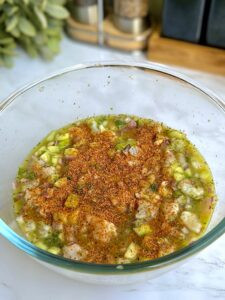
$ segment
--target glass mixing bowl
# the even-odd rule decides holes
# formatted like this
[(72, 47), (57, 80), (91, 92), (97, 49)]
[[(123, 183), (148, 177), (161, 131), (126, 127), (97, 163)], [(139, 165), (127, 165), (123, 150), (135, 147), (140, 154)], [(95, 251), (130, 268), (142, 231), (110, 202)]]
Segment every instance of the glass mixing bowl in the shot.
[[(225, 232), (225, 186), (224, 182), (225, 166), (225, 103), (211, 92), (184, 76), (176, 73), (163, 66), (155, 64), (114, 62), (103, 63), (81, 64), (66, 69), (29, 85), (13, 94), (0, 105), (0, 196), (0, 233), (13, 244), (50, 268), (72, 278), (92, 283), (109, 284), (130, 283), (153, 278), (166, 271), (177, 266), (210, 244)], [(189, 138), (201, 152), (211, 167), (215, 182), (218, 198), (218, 202), (208, 228), (204, 235), (198, 240), (183, 249), (161, 258), (149, 261), (124, 265), (105, 265), (84, 263), (53, 255), (38, 248), (27, 241), (21, 236), (16, 224), (12, 209), (12, 183), (15, 177), (18, 167), (32, 148), (49, 132), (81, 118), (101, 114), (120, 114), (120, 113), (137, 115), (163, 122), (167, 125), (186, 132)]]

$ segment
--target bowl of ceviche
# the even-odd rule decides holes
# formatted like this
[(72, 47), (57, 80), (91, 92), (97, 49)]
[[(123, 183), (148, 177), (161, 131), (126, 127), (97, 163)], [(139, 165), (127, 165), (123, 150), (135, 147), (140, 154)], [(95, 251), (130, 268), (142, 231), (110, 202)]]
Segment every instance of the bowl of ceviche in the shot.
[(18, 248), (49, 268), (74, 279), (96, 284), (126, 284), (150, 279), (179, 266), (183, 262), (209, 245), (225, 232), (225, 191), (224, 187), (225, 155), (225, 103), (212, 92), (190, 79), (164, 66), (150, 63), (101, 62), (72, 66), (26, 86), (12, 94), (0, 104), (0, 155), (0, 233)]

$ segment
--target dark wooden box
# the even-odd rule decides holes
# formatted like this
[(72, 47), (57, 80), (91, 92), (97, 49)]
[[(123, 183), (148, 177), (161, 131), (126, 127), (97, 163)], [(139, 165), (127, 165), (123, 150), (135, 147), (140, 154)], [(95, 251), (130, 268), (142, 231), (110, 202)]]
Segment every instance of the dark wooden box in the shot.
[(221, 47), (225, 48), (225, 0), (211, 0), (211, 4), (208, 22), (206, 38), (207, 43), (214, 46)]
[(197, 43), (200, 40), (205, 7), (206, 3), (206, 0), (164, 0), (163, 14), (162, 25), (162, 34), (167, 37), (188, 41)]

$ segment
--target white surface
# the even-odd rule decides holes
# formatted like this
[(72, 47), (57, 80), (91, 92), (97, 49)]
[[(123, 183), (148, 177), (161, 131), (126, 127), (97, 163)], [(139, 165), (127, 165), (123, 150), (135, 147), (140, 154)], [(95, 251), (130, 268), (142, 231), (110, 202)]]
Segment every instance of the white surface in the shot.
[[(225, 236), (218, 240), (212, 245), (200, 253), (185, 265), (150, 282), (135, 286), (109, 287), (94, 286), (78, 283), (63, 277), (41, 266), (26, 255), (12, 246), (9, 242), (0, 237), (0, 247), (1, 251), (0, 260), (0, 300), (34, 300), (38, 299), (45, 300), (96, 299), (102, 300), (106, 298), (107, 300), (116, 299), (130, 300), (137, 299), (164, 299), (171, 300), (175, 298), (184, 300), (188, 299), (225, 299)], [(118, 59), (135, 59), (117, 52), (74, 43), (66, 38), (62, 42), (62, 53), (51, 63), (42, 62), (41, 60), (31, 60), (21, 53), (15, 64), (14, 68), (9, 70), (5, 69), (0, 69), (0, 101), (4, 99), (7, 95), (19, 87), (31, 81), (58, 69), (74, 64), (88, 61)], [(193, 71), (183, 69), (182, 72), (203, 83), (225, 99), (225, 78)], [(140, 56), (135, 58), (139, 60), (144, 58)]]

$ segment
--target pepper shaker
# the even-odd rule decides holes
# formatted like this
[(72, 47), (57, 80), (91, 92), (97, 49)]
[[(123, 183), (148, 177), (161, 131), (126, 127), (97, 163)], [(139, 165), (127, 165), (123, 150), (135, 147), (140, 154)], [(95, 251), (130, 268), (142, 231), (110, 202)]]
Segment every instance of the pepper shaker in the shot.
[(71, 10), (72, 15), (75, 20), (81, 23), (88, 24), (97, 24), (98, 20), (98, 13), (97, 0), (74, 0), (73, 3)]
[(149, 1), (147, 0), (114, 0), (114, 23), (117, 28), (123, 32), (137, 34), (143, 32), (148, 26), (148, 22), (147, 17), (149, 10)]

